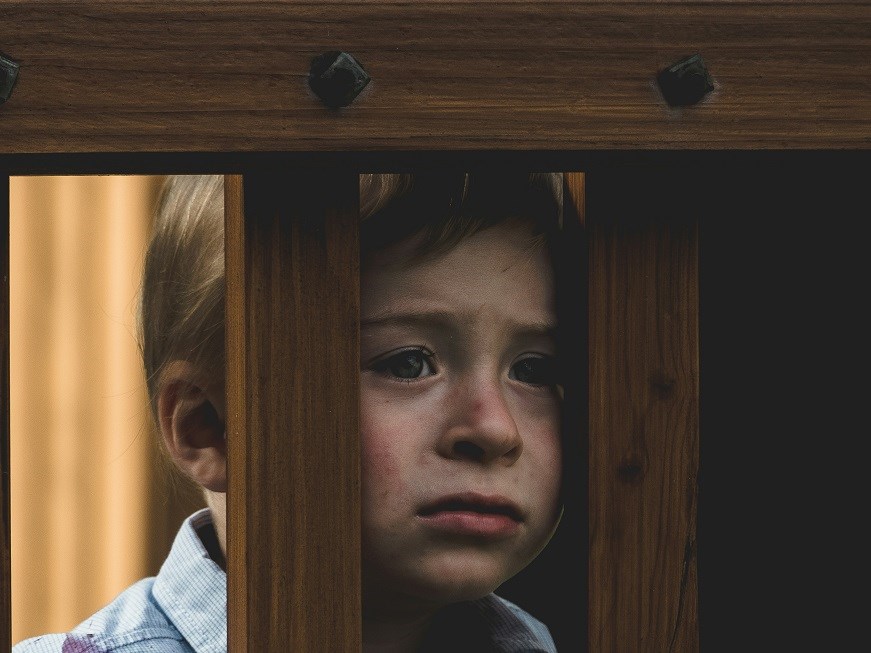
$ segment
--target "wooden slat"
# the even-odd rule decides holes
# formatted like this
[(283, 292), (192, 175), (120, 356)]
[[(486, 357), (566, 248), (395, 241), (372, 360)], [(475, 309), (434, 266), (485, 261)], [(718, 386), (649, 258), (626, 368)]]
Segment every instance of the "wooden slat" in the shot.
[(274, 174), (249, 174), (227, 178), (226, 197), (228, 408), (229, 485), (228, 498), (228, 638), (231, 651), (356, 651), (361, 647), (360, 601), (359, 338), (359, 259), (357, 230), (358, 174), (335, 169), (330, 175), (295, 170)]
[(0, 647), (7, 651), (11, 644), (11, 515), (10, 482), (9, 343), (9, 236), (10, 180), (8, 175), (0, 175)]
[[(0, 50), (21, 64), (20, 78), (10, 101), (0, 108), (0, 154), (64, 152), (193, 152), (433, 150), (505, 149), (510, 150), (758, 149), (867, 148), (871, 140), (871, 7), (868, 3), (527, 2), (359, 3), (207, 1), (173, 2), (79, 0), (36, 3), (2, 0)], [(309, 89), (306, 80), (311, 58), (330, 49), (343, 49), (357, 56), (374, 79), (359, 99), (341, 111), (326, 110)], [(696, 107), (669, 110), (653, 81), (658, 70), (695, 51), (704, 56), (717, 89)]]
[(590, 476), (589, 642), (591, 651), (694, 651), (699, 649), (696, 537), (697, 481), (699, 462), (699, 374), (697, 217), (691, 205), (693, 187), (691, 172), (659, 169), (591, 171), (587, 174), (587, 226), (590, 242), (589, 318)]
[(585, 186), (586, 178), (584, 173), (574, 172), (564, 173), (565, 189), (565, 194), (564, 201), (571, 203), (572, 213), (566, 212), (567, 214), (572, 216), (582, 227), (586, 222)]

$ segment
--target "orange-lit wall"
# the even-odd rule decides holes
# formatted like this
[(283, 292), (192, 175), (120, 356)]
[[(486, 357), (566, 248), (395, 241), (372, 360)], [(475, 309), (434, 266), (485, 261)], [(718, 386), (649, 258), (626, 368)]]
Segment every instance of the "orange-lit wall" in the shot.
[(160, 472), (137, 345), (134, 316), (138, 279), (160, 177), (20, 177), (11, 179), (10, 224), (10, 354), (13, 643), (34, 635), (70, 630), (137, 579), (155, 573), (176, 529), (180, 510), (185, 513), (191, 505), (180, 505)]

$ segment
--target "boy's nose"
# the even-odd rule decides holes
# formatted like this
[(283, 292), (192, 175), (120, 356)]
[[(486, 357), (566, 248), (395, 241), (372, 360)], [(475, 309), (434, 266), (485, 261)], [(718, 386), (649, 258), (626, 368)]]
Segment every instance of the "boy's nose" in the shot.
[(498, 384), (478, 385), (473, 388), (467, 387), (457, 392), (451, 404), (448, 426), (443, 434), (439, 446), (441, 455), (453, 459), (468, 460), (484, 464), (499, 462), (506, 465), (512, 465), (521, 454), (523, 444), (519, 429), (501, 389)]

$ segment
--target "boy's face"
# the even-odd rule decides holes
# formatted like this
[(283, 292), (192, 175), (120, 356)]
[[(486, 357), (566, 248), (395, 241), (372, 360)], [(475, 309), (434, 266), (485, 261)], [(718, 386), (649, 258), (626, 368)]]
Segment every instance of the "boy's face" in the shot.
[(473, 235), (439, 258), (414, 264), (404, 264), (414, 242), (405, 242), (371, 256), (364, 263), (361, 285), (361, 368), (363, 484), (362, 512), (364, 599), (366, 610), (411, 608), (422, 603), (432, 606), (484, 596), (528, 564), (549, 540), (558, 517), (561, 461), (559, 403), (554, 372), (555, 344), (552, 331), (556, 321), (551, 266), (545, 249), (530, 250), (528, 228), (512, 223), (493, 227)]

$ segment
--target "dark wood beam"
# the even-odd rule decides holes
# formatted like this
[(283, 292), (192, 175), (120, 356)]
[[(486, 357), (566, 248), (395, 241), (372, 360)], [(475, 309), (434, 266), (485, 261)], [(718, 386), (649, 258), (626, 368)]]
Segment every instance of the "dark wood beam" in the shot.
[[(523, 2), (471, 2), (405, 3), (386, 0), (362, 3), (206, 1), (80, 0), (36, 3), (2, 0), (0, 50), (20, 64), (19, 79), (8, 102), (0, 107), (0, 153), (258, 152), (424, 150), (530, 150), (741, 149), (867, 148), (871, 140), (871, 44), (871, 6), (866, 2)], [(373, 80), (349, 107), (327, 109), (307, 85), (311, 59), (328, 50), (344, 50), (357, 57)], [(694, 52), (703, 55), (715, 87), (697, 106), (670, 109), (655, 82), (659, 70)]]
[(228, 643), (233, 653), (286, 650), (301, 651), (359, 651), (361, 639), (360, 556), (359, 329), (358, 174), (341, 169), (328, 176), (305, 170), (287, 170), (277, 173), (226, 177), (227, 374), (229, 479), (228, 502)]
[(692, 182), (693, 170), (658, 169), (614, 172), (592, 171), (587, 175), (587, 227), (589, 242), (589, 518), (590, 540), (589, 577), (589, 650), (698, 651), (699, 641), (696, 534), (699, 460), (699, 337), (698, 230), (700, 186)]

